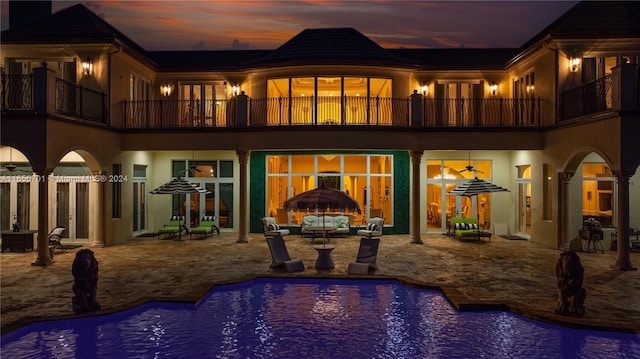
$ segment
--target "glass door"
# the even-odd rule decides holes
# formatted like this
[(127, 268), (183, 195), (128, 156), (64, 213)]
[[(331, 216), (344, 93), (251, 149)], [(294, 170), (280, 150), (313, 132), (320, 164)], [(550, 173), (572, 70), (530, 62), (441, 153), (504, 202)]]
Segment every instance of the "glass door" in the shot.
[(89, 183), (85, 182), (57, 182), (56, 205), (56, 222), (50, 227), (59, 226), (65, 226), (67, 229), (67, 236), (69, 240), (87, 240), (89, 236)]
[(134, 180), (133, 185), (133, 233), (140, 232), (146, 229), (146, 182), (138, 180)]

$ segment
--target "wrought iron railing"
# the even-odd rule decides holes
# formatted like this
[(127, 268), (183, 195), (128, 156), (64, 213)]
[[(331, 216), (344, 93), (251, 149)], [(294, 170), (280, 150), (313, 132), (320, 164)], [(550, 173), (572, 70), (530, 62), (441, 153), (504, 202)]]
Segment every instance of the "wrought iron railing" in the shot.
[(561, 98), (560, 121), (563, 121), (608, 110), (612, 108), (612, 75), (607, 76), (591, 81), (579, 87), (563, 92)]
[(423, 101), (424, 127), (449, 127), (498, 126), (513, 127), (540, 126), (540, 110), (541, 100), (537, 98), (486, 98), (431, 99), (425, 98)]
[(123, 106), (125, 122), (124, 126), (130, 128), (167, 127), (235, 127), (236, 123), (235, 108), (235, 102), (233, 99), (229, 100), (161, 100), (133, 101), (125, 101)]
[(61, 79), (56, 79), (56, 112), (62, 114), (102, 123), (107, 123), (107, 115), (106, 96), (102, 93), (75, 84)]
[[(394, 98), (337, 96), (325, 97), (262, 98), (256, 99), (246, 98), (246, 125), (252, 127), (317, 125), (337, 125), (344, 126), (363, 125), (407, 127), (411, 125), (411, 98)], [(420, 123), (422, 127), (469, 127), (474, 126), (517, 127), (540, 126), (541, 102), (540, 98), (508, 99), (497, 98), (485, 99), (423, 99), (422, 119)], [(178, 100), (124, 101), (125, 128), (172, 127), (234, 127), (238, 125), (238, 115), (245, 111), (237, 107), (242, 103), (236, 97), (228, 100), (208, 100), (204, 101)]]
[(1, 82), (2, 86), (2, 111), (33, 111), (33, 75), (12, 75), (2, 74), (2, 78)]
[(361, 97), (347, 96), (325, 96), (317, 97), (272, 98), (250, 99), (250, 127), (265, 126), (326, 125), (359, 125), (408, 126), (409, 120), (409, 99), (400, 98)]

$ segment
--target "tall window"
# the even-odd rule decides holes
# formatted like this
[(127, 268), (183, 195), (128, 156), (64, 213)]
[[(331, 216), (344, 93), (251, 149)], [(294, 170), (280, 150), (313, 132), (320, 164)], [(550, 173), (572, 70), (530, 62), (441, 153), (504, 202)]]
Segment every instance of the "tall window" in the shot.
[(446, 230), (451, 217), (467, 217), (479, 218), (479, 223), (484, 225), (487, 230), (491, 223), (491, 197), (489, 193), (480, 194), (471, 198), (448, 194), (459, 185), (463, 184), (475, 176), (491, 181), (491, 160), (427, 160), (427, 229), (440, 232)]
[(614, 206), (614, 198), (613, 194), (614, 186), (614, 177), (608, 165), (604, 163), (591, 163), (585, 162), (582, 166), (583, 206), (582, 212), (584, 221), (589, 218), (594, 218), (600, 222), (602, 226), (608, 227), (613, 224)]
[(393, 224), (393, 156), (389, 155), (345, 154), (300, 154), (296, 155), (279, 155), (267, 156), (267, 174), (266, 213), (276, 218), (279, 223), (300, 224), (304, 213), (293, 212), (288, 214), (283, 208), (283, 201), (295, 195), (316, 188), (322, 180), (328, 187), (343, 191), (358, 201), (361, 207), (362, 214), (353, 214), (352, 219), (354, 223), (366, 223), (367, 218), (374, 217), (385, 217), (385, 224)]
[(347, 124), (392, 124), (392, 80), (383, 78), (334, 76), (320, 76), (318, 77), (302, 77), (278, 79), (270, 79), (267, 83), (267, 100), (268, 124), (317, 124), (324, 125)]
[(227, 122), (226, 117), (228, 100), (227, 99), (227, 83), (220, 81), (211, 83), (181, 83), (179, 87), (179, 109), (181, 125), (196, 126), (226, 126)]

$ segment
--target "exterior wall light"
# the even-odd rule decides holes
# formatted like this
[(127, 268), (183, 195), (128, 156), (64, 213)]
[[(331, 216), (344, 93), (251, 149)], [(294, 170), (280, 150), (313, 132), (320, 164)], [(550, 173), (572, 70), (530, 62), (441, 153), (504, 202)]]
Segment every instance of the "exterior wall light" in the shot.
[(526, 90), (528, 94), (533, 94), (535, 89), (534, 85), (527, 85)]
[(578, 69), (580, 64), (580, 58), (576, 57), (571, 57), (569, 60), (570, 67), (570, 71), (573, 72), (577, 72)]
[(163, 83), (160, 87), (160, 91), (161, 95), (165, 97), (169, 97), (172, 93), (174, 88), (174, 85), (171, 83)]
[(232, 93), (235, 97), (236, 96), (238, 95), (240, 90), (240, 86), (237, 84), (236, 84), (231, 87)]
[(428, 87), (426, 83), (423, 83), (421, 86), (421, 91), (423, 96), (426, 96), (428, 93)]
[(493, 80), (490, 84), (490, 92), (492, 96), (495, 96), (497, 93), (498, 86), (496, 82), (494, 81)]
[(88, 58), (82, 62), (82, 67), (84, 76), (85, 75), (90, 75), (92, 74), (93, 66), (92, 62), (90, 58)]

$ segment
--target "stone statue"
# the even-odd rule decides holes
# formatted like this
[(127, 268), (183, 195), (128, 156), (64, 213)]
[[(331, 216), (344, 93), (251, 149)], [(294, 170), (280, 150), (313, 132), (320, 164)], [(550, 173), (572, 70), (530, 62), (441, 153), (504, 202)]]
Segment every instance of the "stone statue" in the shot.
[(580, 262), (579, 256), (574, 251), (566, 251), (561, 253), (560, 258), (557, 260), (555, 270), (557, 282), (559, 301), (554, 312), (559, 314), (579, 316), (583, 316), (585, 311), (584, 302), (586, 295), (586, 290), (582, 288), (583, 280), (583, 275), (584, 269)]
[(75, 313), (88, 312), (98, 310), (102, 307), (96, 299), (98, 276), (98, 264), (93, 252), (89, 249), (83, 249), (78, 251), (72, 265), (72, 273), (74, 277), (74, 283), (72, 288), (75, 295), (72, 299), (72, 305)]

